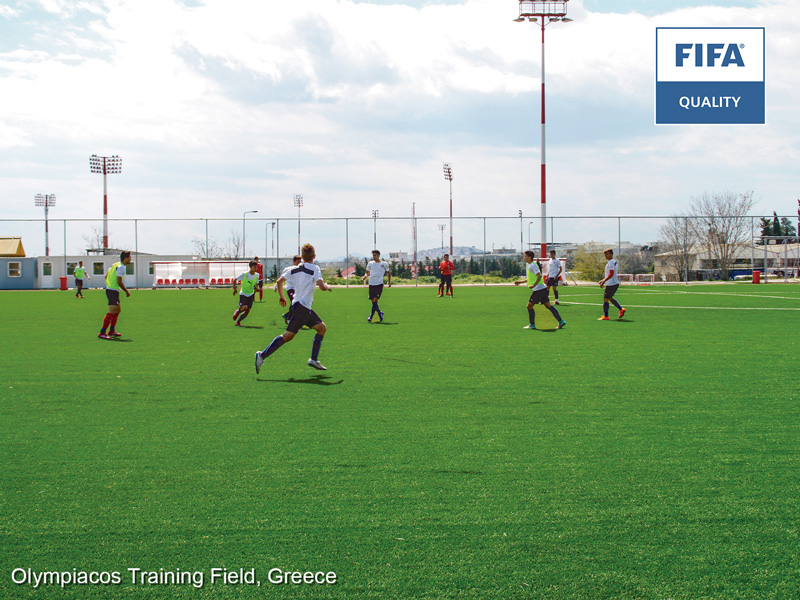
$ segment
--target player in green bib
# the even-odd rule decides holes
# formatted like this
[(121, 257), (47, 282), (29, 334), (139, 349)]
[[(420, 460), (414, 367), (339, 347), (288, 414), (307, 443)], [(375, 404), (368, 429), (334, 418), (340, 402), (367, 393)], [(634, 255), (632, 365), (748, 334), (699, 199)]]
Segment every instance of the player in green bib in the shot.
[(255, 294), (262, 282), (261, 277), (257, 270), (259, 263), (255, 260), (249, 262), (249, 271), (241, 274), (237, 278), (233, 280), (233, 294), (237, 295), (238, 285), (241, 281), (241, 290), (239, 294), (239, 306), (233, 314), (233, 318), (236, 326), (242, 326), (241, 322), (248, 316), (254, 302)]
[(74, 273), (76, 289), (76, 298), (84, 298), (82, 293), (83, 285), (83, 278), (91, 279), (83, 265), (83, 261), (79, 261), (79, 266), (75, 268)]
[(127, 298), (131, 295), (124, 283), (124, 279), (126, 272), (126, 267), (131, 261), (131, 255), (130, 251), (122, 251), (120, 257), (120, 261), (113, 264), (106, 274), (106, 293), (108, 301), (108, 313), (105, 315), (102, 327), (98, 337), (102, 339), (112, 339), (116, 337), (120, 337), (122, 334), (116, 331), (115, 327), (121, 310), (120, 297), (120, 292), (124, 291)]

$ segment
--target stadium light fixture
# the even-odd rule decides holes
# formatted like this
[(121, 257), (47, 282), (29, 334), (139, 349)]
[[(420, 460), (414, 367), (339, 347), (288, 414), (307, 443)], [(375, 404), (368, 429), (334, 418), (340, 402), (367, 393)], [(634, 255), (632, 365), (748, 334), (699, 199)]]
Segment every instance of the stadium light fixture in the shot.
[(450, 191), (450, 218), (449, 222), (450, 228), (450, 254), (452, 257), (453, 251), (453, 205), (452, 184), (453, 176), (452, 167), (450, 163), (446, 162), (443, 165), (443, 170), (445, 179), (449, 181)]
[(374, 235), (374, 241), (373, 250), (377, 249), (377, 242), (376, 225), (377, 219), (379, 216), (379, 210), (372, 210), (373, 225)]
[(122, 167), (122, 159), (117, 155), (113, 155), (109, 157), (104, 156), (92, 155), (90, 158), (90, 169), (92, 173), (102, 173), (103, 177), (103, 193), (104, 197), (103, 216), (103, 244), (104, 254), (108, 249), (108, 212), (107, 189), (107, 175), (121, 173)]
[(546, 164), (545, 141), (545, 25), (554, 22), (569, 22), (573, 20), (566, 17), (568, 0), (519, 0), (519, 15), (514, 22), (522, 22), (526, 19), (530, 22), (539, 22), (541, 30), (541, 156), (540, 179), (541, 207), (541, 233), (540, 250), (542, 258), (546, 258)]
[(242, 246), (242, 258), (247, 258), (246, 247), (246, 231), (245, 226), (246, 220), (245, 218), (247, 214), (258, 213), (258, 210), (252, 210), (243, 212), (242, 223), (243, 227)]
[(45, 234), (46, 256), (49, 256), (49, 237), (48, 214), (49, 207), (56, 205), (56, 198), (55, 194), (35, 194), (35, 206), (40, 206), (44, 207), (45, 219)]
[(301, 232), (300, 225), (301, 223), (300, 210), (303, 206), (303, 194), (295, 194), (293, 198), (293, 204), (298, 210), (298, 254), (301, 254)]

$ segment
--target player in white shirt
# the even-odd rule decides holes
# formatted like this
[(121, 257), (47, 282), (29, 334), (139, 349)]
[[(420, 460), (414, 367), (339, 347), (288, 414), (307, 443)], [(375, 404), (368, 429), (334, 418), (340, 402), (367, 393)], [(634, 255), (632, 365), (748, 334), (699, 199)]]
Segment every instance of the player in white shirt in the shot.
[(380, 252), (373, 249), (372, 254), (373, 260), (369, 262), (366, 269), (366, 273), (362, 278), (362, 284), (368, 280), (369, 286), (369, 298), (372, 303), (372, 309), (367, 321), (371, 322), (374, 315), (378, 313), (380, 321), (383, 321), (384, 314), (380, 309), (378, 305), (383, 289), (384, 276), (388, 276), (387, 287), (391, 287), (391, 274), (388, 263), (380, 259)]
[(548, 273), (547, 282), (548, 292), (552, 288), (554, 293), (555, 305), (559, 304), (558, 297), (559, 299), (558, 287), (560, 278), (563, 268), (560, 261), (556, 256), (556, 250), (550, 250), (550, 261), (548, 267)]
[(303, 262), (295, 267), (285, 270), (277, 283), (280, 303), (284, 308), (287, 304), (284, 294), (284, 284), (288, 282), (294, 287), (295, 292), (292, 304), (291, 316), (285, 332), (273, 340), (268, 347), (255, 353), (255, 369), (258, 374), (266, 358), (280, 348), (283, 344), (292, 340), (304, 324), (316, 332), (313, 342), (311, 357), (308, 361), (309, 366), (319, 370), (327, 370), (318, 360), (321, 344), (326, 331), (326, 326), (319, 316), (312, 310), (313, 296), (316, 288), (326, 291), (332, 291), (331, 287), (324, 282), (319, 267), (313, 263), (315, 256), (315, 248), (310, 244), (305, 244), (302, 248), (301, 254)]
[(533, 290), (527, 305), (529, 317), (529, 325), (525, 326), (524, 329), (536, 330), (534, 308), (536, 304), (543, 304), (553, 315), (559, 323), (558, 329), (563, 328), (566, 324), (559, 314), (557, 309), (549, 302), (548, 291), (548, 287), (543, 283), (541, 273), (538, 264), (534, 261), (535, 255), (533, 251), (528, 250), (523, 253), (523, 259), (527, 264), (526, 273), (526, 277), (518, 280), (513, 283), (516, 285), (527, 284), (529, 288)]
[[(287, 281), (285, 289), (288, 297), (290, 306), (289, 311), (282, 315), (287, 326), (291, 316), (292, 308), (292, 304), (294, 297), (294, 289), (293, 284)], [(284, 270), (281, 275), (286, 281), (284, 274), (299, 265), (302, 261), (301, 255), (295, 255), (293, 258), (293, 264), (285, 269)], [(273, 290), (277, 292), (278, 285), (277, 280)]]
[(619, 286), (618, 271), (618, 263), (613, 257), (613, 250), (609, 248), (603, 251), (604, 256), (608, 262), (605, 267), (604, 278), (599, 283), (600, 287), (604, 289), (603, 307), (604, 311), (604, 315), (597, 320), (609, 320), (609, 302), (614, 304), (615, 307), (619, 309), (618, 317), (621, 319), (627, 311), (613, 298)]

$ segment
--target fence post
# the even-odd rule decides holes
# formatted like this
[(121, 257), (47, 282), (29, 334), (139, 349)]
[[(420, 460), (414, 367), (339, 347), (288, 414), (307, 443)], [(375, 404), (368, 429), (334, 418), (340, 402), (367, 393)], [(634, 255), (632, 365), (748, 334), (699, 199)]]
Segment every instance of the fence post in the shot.
[(349, 268), (349, 218), (345, 218), (346, 230), (346, 247), (345, 270), (345, 274), (346, 288), (349, 288), (349, 276), (347, 272)]
[(138, 219), (134, 219), (135, 241), (135, 258), (134, 262), (135, 278), (135, 289), (139, 290), (139, 270), (138, 259), (139, 255), (138, 250)]
[(484, 286), (488, 285), (487, 284), (486, 267), (486, 217), (483, 217), (483, 264)]

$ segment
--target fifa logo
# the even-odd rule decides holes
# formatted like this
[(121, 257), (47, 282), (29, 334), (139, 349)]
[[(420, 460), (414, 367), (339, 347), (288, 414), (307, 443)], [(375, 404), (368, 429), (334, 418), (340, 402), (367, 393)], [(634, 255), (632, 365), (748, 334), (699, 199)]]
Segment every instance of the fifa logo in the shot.
[[(716, 44), (712, 43), (706, 45), (706, 51), (704, 54), (704, 47), (703, 43), (691, 44), (680, 43), (676, 45), (676, 67), (683, 67), (685, 59), (694, 56), (694, 66), (699, 67), (707, 66), (714, 67), (718, 58), (722, 57), (720, 67), (728, 67), (732, 65), (743, 67), (745, 66), (740, 50), (740, 46), (736, 44), (728, 44), (723, 55), (724, 44)], [(744, 48), (744, 44), (741, 44), (741, 48)], [(703, 61), (705, 55), (705, 64)]]
[(656, 69), (655, 120), (656, 125), (719, 124), (765, 124), (765, 31), (764, 27), (732, 28), (688, 28), (658, 27), (656, 31)]

